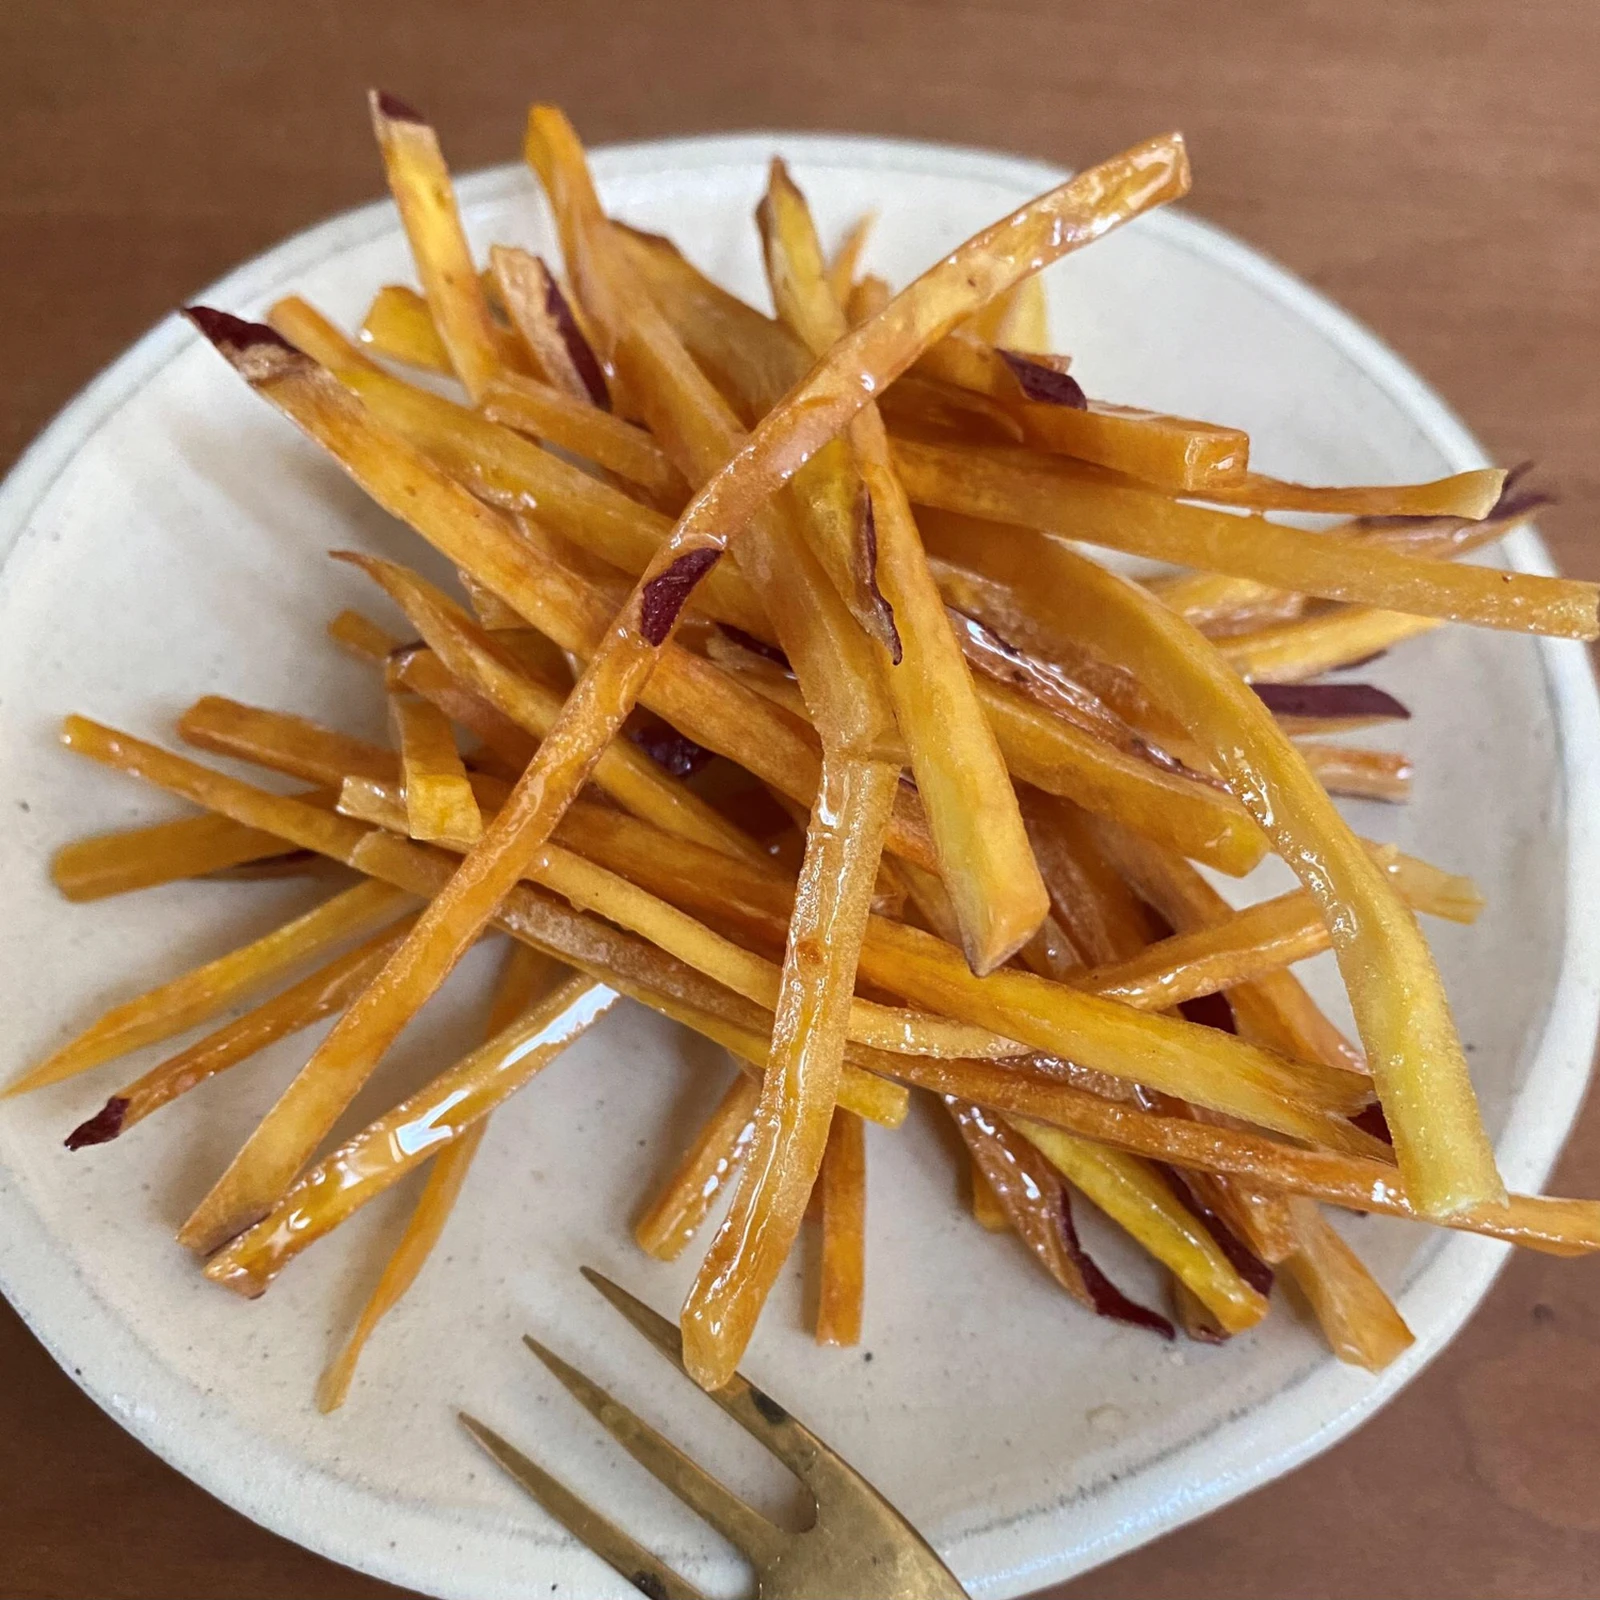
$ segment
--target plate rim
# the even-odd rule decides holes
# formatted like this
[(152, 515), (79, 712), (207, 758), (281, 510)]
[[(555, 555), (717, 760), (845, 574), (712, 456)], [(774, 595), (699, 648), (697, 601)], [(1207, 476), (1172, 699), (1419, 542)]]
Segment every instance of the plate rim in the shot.
[[(7, 1168), (0, 1167), (0, 1289), (54, 1358), (91, 1398), (161, 1458), (250, 1519), (345, 1566), (425, 1592), (481, 1600), (491, 1591), (451, 1584), (448, 1551), (436, 1540), (431, 1563), (417, 1561), (424, 1538), (385, 1548), (361, 1538), (373, 1500), (394, 1508), (371, 1490), (315, 1470), (317, 1516), (303, 1521), (304, 1487), (293, 1463), (261, 1455), (259, 1435), (232, 1419), (153, 1355), (77, 1273), (63, 1275), (49, 1235)], [(1154, 1514), (1130, 1508), (1103, 1537), (1063, 1548), (1064, 1523), (1077, 1497), (964, 1532), (946, 1552), (955, 1564), (987, 1547), (987, 1570), (971, 1584), (976, 1595), (1012, 1595), (1081, 1572), (1199, 1517), (1321, 1453), (1382, 1406), (1452, 1339), (1486, 1294), (1512, 1247), (1453, 1233), (1422, 1258), (1405, 1287), (1408, 1307), (1432, 1313), (1432, 1327), (1399, 1363), (1356, 1386), (1324, 1362), (1299, 1387), (1341, 1388), (1347, 1397), (1309, 1431), (1303, 1426), (1192, 1492), (1176, 1490)], [(1600, 867), (1600, 702), (1586, 649), (1574, 642), (1535, 640), (1551, 706), (1563, 783), (1567, 858), (1567, 915), (1561, 965), (1537, 1048), (1496, 1150), (1509, 1182), (1524, 1189), (1541, 1187), (1570, 1132), (1588, 1084), (1600, 1007), (1600, 915), (1577, 891)], [(672, 169), (751, 168), (780, 147), (802, 164), (988, 180), (1041, 190), (1062, 179), (1063, 168), (1036, 159), (959, 144), (860, 135), (756, 130), (601, 145), (592, 152), (599, 181)], [(1487, 463), (1478, 442), (1437, 393), (1370, 329), (1275, 261), (1212, 223), (1170, 207), (1142, 224), (1230, 270), (1307, 322), (1404, 410), (1459, 471)], [(37, 507), (88, 440), (198, 336), (169, 314), (69, 400), (17, 459), (0, 488), (0, 566), (8, 558)], [(231, 270), (196, 297), (225, 303), (257, 302), (318, 261), (396, 226), (391, 201), (383, 197), (297, 231)], [(518, 163), (506, 163), (461, 176), (456, 184), (464, 208), (532, 182)], [(1513, 568), (1543, 574), (1554, 570), (1543, 541), (1524, 526), (1504, 544)], [(255, 1469), (228, 1477), (230, 1435), (255, 1444)], [(1160, 1462), (1101, 1493), (1112, 1502), (1126, 1497)], [(1278, 1389), (1221, 1427), (1268, 1410), (1290, 1390)], [(525, 1579), (512, 1567), (493, 1593), (520, 1593)], [(164, 1390), (177, 1408), (137, 1398)], [(349, 1504), (331, 1517), (326, 1494)], [(1200, 1441), (1177, 1447), (1180, 1460)]]

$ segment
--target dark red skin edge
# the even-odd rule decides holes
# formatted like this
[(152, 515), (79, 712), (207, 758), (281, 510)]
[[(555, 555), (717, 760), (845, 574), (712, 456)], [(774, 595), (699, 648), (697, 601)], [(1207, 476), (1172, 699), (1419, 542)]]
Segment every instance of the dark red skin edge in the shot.
[(418, 110), (397, 96), (386, 90), (379, 90), (375, 92), (376, 107), (382, 115), (391, 121), (400, 121), (427, 126), (427, 118)]
[(101, 1110), (69, 1133), (64, 1142), (66, 1148), (73, 1151), (89, 1146), (109, 1142), (120, 1134), (130, 1102), (126, 1097), (114, 1096), (108, 1100)]
[(182, 312), (207, 339), (220, 348), (241, 351), (256, 346), (273, 346), (292, 352), (297, 348), (274, 329), (263, 323), (251, 322), (214, 308), (201, 305), (189, 305)]
[(1072, 1215), (1070, 1187), (1063, 1182), (1060, 1224), (1064, 1246), (1080, 1273), (1098, 1314), (1120, 1322), (1149, 1329), (1169, 1340), (1176, 1339), (1176, 1330), (1166, 1317), (1129, 1299), (1106, 1276), (1081, 1245)]
[(580, 378), (596, 407), (611, 411), (611, 401), (602, 367), (594, 351), (580, 329), (571, 308), (556, 279), (546, 263), (540, 258), (546, 277), (546, 311), (555, 323)]
[(781, 667), (787, 672), (793, 672), (786, 654), (779, 648), (751, 635), (734, 625), (719, 622), (717, 626), (721, 632), (740, 647)]
[(1409, 720), (1410, 712), (1402, 702), (1375, 685), (1364, 683), (1256, 683), (1251, 685), (1258, 696), (1273, 712), (1283, 715), (1324, 718), (1363, 717), (1381, 717), (1396, 720)]
[(724, 553), (719, 548), (703, 547), (688, 552), (676, 559), (663, 571), (645, 584), (640, 601), (640, 627), (642, 635), (651, 646), (658, 647), (666, 641), (681, 611), (697, 584)]
[(1088, 410), (1088, 400), (1081, 386), (1069, 373), (1059, 372), (1020, 353), (997, 347), (996, 352), (1007, 365), (1028, 399), (1035, 402), (1065, 406), (1073, 409)]
[(862, 538), (866, 568), (865, 574), (867, 587), (876, 607), (885, 621), (890, 639), (889, 649), (892, 664), (898, 666), (903, 658), (903, 649), (892, 607), (878, 585), (877, 576), (878, 549), (873, 501), (869, 492), (866, 496), (866, 505), (862, 526)]
[(1204, 1225), (1221, 1251), (1245, 1282), (1263, 1296), (1271, 1294), (1274, 1278), (1273, 1270), (1249, 1249), (1216, 1213), (1193, 1192), (1180, 1172), (1162, 1163), (1157, 1163), (1163, 1175), (1176, 1196)]

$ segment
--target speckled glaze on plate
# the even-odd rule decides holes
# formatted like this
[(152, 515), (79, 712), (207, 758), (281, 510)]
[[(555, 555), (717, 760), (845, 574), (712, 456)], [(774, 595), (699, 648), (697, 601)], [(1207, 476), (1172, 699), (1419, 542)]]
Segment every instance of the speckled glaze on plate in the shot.
[[(524, 1329), (570, 1353), (765, 1505), (787, 1501), (783, 1475), (660, 1362), (577, 1278), (586, 1261), (670, 1311), (694, 1267), (650, 1263), (630, 1245), (629, 1218), (718, 1094), (728, 1068), (699, 1043), (627, 1004), (497, 1117), (437, 1259), (373, 1342), (347, 1408), (326, 1420), (311, 1405), (315, 1377), (373, 1278), (411, 1194), (386, 1196), (301, 1261), (256, 1305), (211, 1287), (171, 1241), (173, 1228), (307, 1052), (303, 1038), (189, 1097), (111, 1146), (68, 1155), (60, 1138), (128, 1074), (129, 1062), (0, 1108), (0, 1286), (82, 1387), (160, 1455), (247, 1515), (337, 1560), (431, 1594), (470, 1600), (633, 1593), (485, 1465), (451, 1420), (458, 1404), (494, 1421), (714, 1595), (740, 1591), (737, 1559), (606, 1440), (519, 1347)], [(110, 1003), (259, 930), (315, 894), (296, 884), (180, 884), (83, 908), (60, 901), (45, 877), (49, 850), (73, 835), (166, 814), (160, 798), (57, 750), (54, 724), (72, 708), (163, 738), (177, 709), (208, 690), (377, 729), (382, 712), (368, 674), (324, 643), (321, 625), (342, 604), (374, 602), (323, 550), (353, 544), (415, 560), (421, 548), (243, 387), (187, 327), (170, 318), (92, 384), (33, 446), (0, 492), (0, 867), (8, 898), (0, 942), (0, 1073), (9, 1077)], [(1279, 1474), (1340, 1438), (1412, 1377), (1470, 1315), (1503, 1258), (1497, 1244), (1353, 1218), (1348, 1233), (1402, 1303), (1418, 1344), (1380, 1379), (1339, 1366), (1286, 1308), (1224, 1349), (1167, 1344), (1079, 1313), (1006, 1241), (987, 1236), (962, 1213), (944, 1130), (918, 1115), (896, 1136), (872, 1130), (867, 1337), (858, 1352), (818, 1350), (805, 1331), (805, 1263), (791, 1267), (774, 1296), (744, 1367), (858, 1465), (930, 1537), (974, 1594), (999, 1599), (1089, 1568)], [(1490, 902), (1477, 929), (1432, 929), (1508, 1181), (1537, 1188), (1568, 1130), (1590, 1069), (1600, 969), (1593, 904), (1600, 791), (1595, 688), (1581, 647), (1452, 628), (1398, 649), (1368, 672), (1413, 708), (1402, 736), (1420, 771), (1410, 807), (1352, 806), (1360, 828), (1477, 876)], [(1237, 241), (1171, 211), (1096, 245), (1049, 275), (1055, 338), (1091, 392), (1247, 426), (1261, 468), (1318, 482), (1418, 479), (1482, 463), (1482, 451), (1435, 395), (1351, 319)], [(861, 139), (763, 134), (604, 149), (594, 161), (607, 202), (632, 223), (667, 233), (736, 290), (760, 293), (751, 214), (771, 152), (788, 155), (829, 237), (867, 208), (881, 212), (867, 264), (897, 281), (1060, 175), (1031, 161), (941, 147)], [(376, 285), (412, 276), (388, 203), (341, 216), (270, 251), (205, 293), (205, 300), (248, 316), (292, 288), (351, 325)], [(481, 1021), (486, 964), (479, 955), (429, 1009), (351, 1115), (361, 1118), (449, 1058)], [(529, 177), (507, 166), (460, 185), (473, 240), (552, 244)], [(1090, 1240), (1126, 1287), (1152, 1291), (1132, 1257), (1098, 1228)], [(1544, 547), (1523, 531), (1504, 550), (1516, 568), (1547, 571)], [(1331, 994), (1326, 960), (1307, 978)]]

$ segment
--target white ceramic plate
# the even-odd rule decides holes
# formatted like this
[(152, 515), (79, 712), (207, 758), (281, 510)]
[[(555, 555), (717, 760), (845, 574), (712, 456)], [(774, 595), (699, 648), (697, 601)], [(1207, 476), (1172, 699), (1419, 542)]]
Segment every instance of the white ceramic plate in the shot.
[[(651, 1264), (629, 1244), (628, 1219), (719, 1091), (726, 1068), (689, 1039), (626, 1006), (497, 1119), (438, 1258), (371, 1346), (350, 1404), (332, 1420), (313, 1411), (313, 1380), (365, 1291), (409, 1197), (388, 1196), (293, 1267), (262, 1303), (246, 1304), (205, 1283), (171, 1240), (173, 1228), (309, 1048), (304, 1040), (195, 1094), (113, 1146), (69, 1156), (59, 1140), (127, 1074), (129, 1062), (0, 1109), (0, 1285), (63, 1365), (144, 1443), (245, 1514), (342, 1562), (432, 1594), (475, 1600), (632, 1593), (481, 1461), (451, 1421), (458, 1404), (500, 1424), (713, 1594), (738, 1592), (741, 1571), (726, 1549), (615, 1449), (519, 1348), (524, 1329), (566, 1350), (768, 1502), (785, 1499), (783, 1475), (658, 1360), (576, 1277), (591, 1262), (671, 1310), (694, 1267)], [(373, 602), (322, 550), (356, 544), (415, 558), (420, 542), (381, 515), (172, 318), (88, 387), (26, 456), (0, 494), (0, 867), (8, 907), (0, 937), (0, 1075), (39, 1056), (107, 1004), (263, 928), (313, 892), (300, 885), (180, 885), (83, 908), (65, 905), (47, 885), (47, 854), (68, 837), (164, 813), (160, 800), (55, 748), (55, 723), (73, 708), (162, 737), (179, 707), (207, 690), (349, 722), (381, 715), (369, 675), (325, 644), (320, 625), (340, 604)], [(1011, 1596), (1092, 1566), (1257, 1486), (1335, 1441), (1414, 1375), (1473, 1311), (1503, 1257), (1498, 1245), (1368, 1218), (1349, 1227), (1419, 1336), (1413, 1350), (1379, 1379), (1339, 1366), (1287, 1311), (1222, 1350), (1162, 1342), (1079, 1313), (1009, 1244), (984, 1235), (961, 1211), (946, 1140), (930, 1118), (872, 1138), (869, 1304), (861, 1351), (820, 1351), (805, 1333), (798, 1269), (776, 1291), (744, 1367), (832, 1441), (929, 1535), (976, 1595)], [(1581, 648), (1456, 628), (1396, 651), (1370, 672), (1414, 709), (1403, 736), (1421, 771), (1410, 808), (1358, 807), (1360, 827), (1478, 876), (1490, 899), (1478, 928), (1433, 930), (1508, 1181), (1536, 1188), (1566, 1135), (1588, 1073), (1596, 1017), (1595, 830), (1600, 807), (1595, 690)], [(1262, 468), (1316, 482), (1416, 480), (1481, 463), (1481, 450), (1440, 401), (1368, 333), (1284, 272), (1213, 229), (1168, 211), (1074, 257), (1050, 276), (1056, 335), (1091, 392), (1246, 425)], [(881, 211), (868, 265), (898, 282), (1060, 175), (1022, 159), (863, 139), (763, 135), (612, 148), (594, 162), (608, 203), (630, 221), (668, 233), (734, 289), (760, 294), (750, 215), (772, 150), (789, 155), (829, 237), (867, 208)], [(411, 275), (388, 203), (343, 216), (281, 245), (206, 292), (205, 300), (248, 316), (293, 288), (352, 325), (375, 286)], [(484, 966), (473, 960), (408, 1037), (376, 1093), (391, 1098), (461, 1041), (479, 1017)], [(473, 239), (552, 244), (531, 181), (509, 166), (460, 186)], [(1128, 1288), (1154, 1292), (1131, 1257), (1096, 1228), (1092, 1243)], [(1546, 570), (1543, 547), (1526, 531), (1505, 552), (1519, 569)]]

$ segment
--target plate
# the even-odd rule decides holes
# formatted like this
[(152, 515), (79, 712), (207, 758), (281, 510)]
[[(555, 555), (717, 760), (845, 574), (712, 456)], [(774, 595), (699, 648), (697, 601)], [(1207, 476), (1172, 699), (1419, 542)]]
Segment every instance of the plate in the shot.
[[(628, 1220), (722, 1088), (726, 1064), (645, 1012), (626, 1006), (496, 1118), (458, 1214), (414, 1293), (374, 1339), (348, 1407), (329, 1420), (312, 1408), (313, 1383), (399, 1228), (409, 1196), (389, 1195), (296, 1264), (261, 1303), (242, 1303), (201, 1280), (171, 1231), (307, 1052), (303, 1040), (205, 1088), (112, 1146), (68, 1155), (59, 1142), (129, 1071), (126, 1063), (0, 1108), (0, 1285), (65, 1368), (142, 1441), (217, 1496), (282, 1534), (380, 1578), (460, 1600), (633, 1593), (482, 1462), (451, 1420), (460, 1405), (503, 1427), (713, 1595), (740, 1591), (737, 1559), (605, 1439), (519, 1346), (524, 1329), (570, 1353), (765, 1504), (784, 1505), (788, 1481), (584, 1287), (575, 1269), (587, 1261), (670, 1311), (694, 1269), (647, 1262), (629, 1243)], [(31, 449), (0, 493), (0, 863), (9, 911), (0, 934), (0, 1067), (7, 1078), (113, 1002), (266, 927), (314, 893), (300, 884), (182, 884), (81, 908), (60, 901), (44, 873), (50, 850), (69, 837), (163, 814), (161, 800), (56, 748), (55, 723), (72, 708), (161, 737), (182, 705), (205, 691), (380, 726), (371, 677), (328, 647), (319, 629), (339, 606), (374, 602), (323, 550), (353, 544), (415, 560), (420, 542), (379, 513), (173, 318), (92, 383)], [(976, 1596), (1012, 1596), (1080, 1571), (1208, 1511), (1329, 1446), (1407, 1382), (1472, 1313), (1504, 1257), (1498, 1244), (1365, 1218), (1347, 1227), (1417, 1332), (1413, 1350), (1378, 1379), (1334, 1363), (1308, 1328), (1284, 1310), (1224, 1349), (1172, 1346), (1079, 1313), (1010, 1244), (984, 1235), (961, 1210), (946, 1137), (931, 1116), (872, 1135), (867, 1336), (859, 1351), (821, 1351), (806, 1334), (803, 1262), (780, 1282), (744, 1367), (855, 1462), (931, 1538)], [(1478, 876), (1490, 905), (1478, 928), (1433, 930), (1508, 1181), (1538, 1187), (1566, 1135), (1589, 1072), (1600, 974), (1592, 894), (1600, 800), (1596, 694), (1582, 647), (1453, 628), (1396, 650), (1369, 673), (1414, 709), (1402, 733), (1421, 775), (1410, 807), (1353, 806), (1359, 828)], [(1263, 469), (1315, 482), (1415, 480), (1481, 464), (1482, 451), (1442, 403), (1368, 332), (1256, 253), (1188, 216), (1165, 211), (1065, 262), (1049, 275), (1055, 338), (1092, 392), (1247, 426)], [(788, 155), (828, 237), (877, 208), (868, 266), (897, 282), (1061, 174), (1024, 160), (917, 144), (769, 134), (608, 148), (594, 158), (606, 202), (632, 223), (672, 234), (699, 263), (740, 292), (761, 293), (751, 214), (772, 151)], [(349, 213), (280, 245), (205, 292), (205, 300), (249, 316), (293, 288), (352, 326), (374, 287), (412, 274), (388, 203)], [(446, 1060), (482, 1019), (484, 964), (472, 960), (404, 1040), (357, 1116)], [(460, 192), (473, 240), (552, 244), (531, 180), (510, 166), (468, 177)], [(1092, 1242), (1129, 1289), (1156, 1291), (1132, 1256), (1099, 1229)], [(1524, 530), (1504, 550), (1519, 569), (1548, 570), (1543, 546)], [(1331, 993), (1326, 961), (1307, 976)]]

